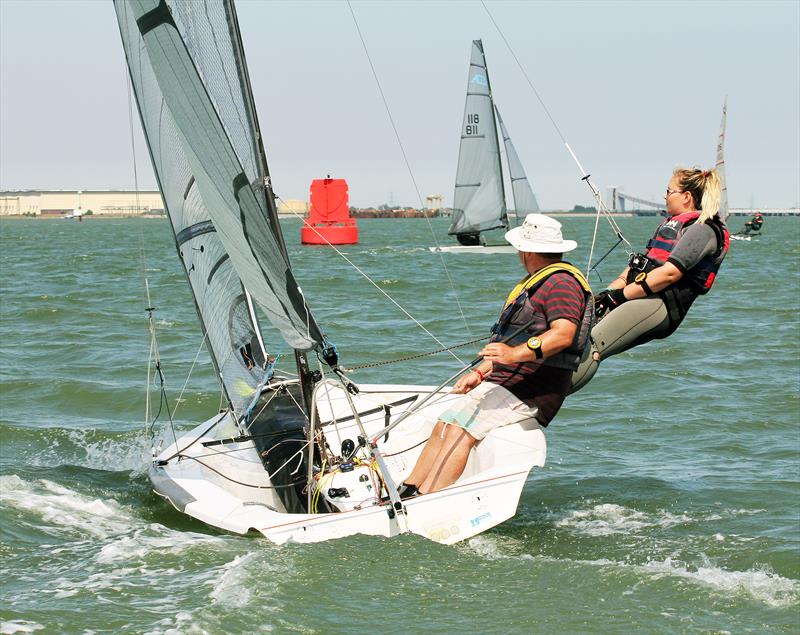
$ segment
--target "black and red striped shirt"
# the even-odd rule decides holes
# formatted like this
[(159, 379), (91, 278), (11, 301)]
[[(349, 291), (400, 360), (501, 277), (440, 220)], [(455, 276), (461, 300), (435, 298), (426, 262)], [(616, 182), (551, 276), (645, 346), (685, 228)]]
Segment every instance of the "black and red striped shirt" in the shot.
[[(504, 365), (495, 363), (487, 381), (501, 385), (529, 406), (538, 408), (537, 420), (546, 427), (560, 408), (571, 385), (572, 370), (543, 365), (541, 360), (512, 365)], [(548, 277), (545, 281), (527, 301), (530, 305), (535, 319), (530, 331), (535, 336), (548, 330), (552, 322), (558, 319), (566, 319), (580, 327), (585, 307), (585, 294), (580, 284), (571, 274), (564, 272), (557, 272)]]

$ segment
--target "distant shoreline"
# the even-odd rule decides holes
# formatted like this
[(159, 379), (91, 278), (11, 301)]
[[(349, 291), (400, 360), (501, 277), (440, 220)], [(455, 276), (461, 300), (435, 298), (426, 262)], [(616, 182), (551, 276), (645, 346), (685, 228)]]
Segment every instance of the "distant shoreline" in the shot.
[[(38, 221), (55, 220), (68, 220), (80, 222), (84, 220), (104, 220), (127, 219), (158, 219), (169, 220), (165, 214), (93, 214), (81, 216), (79, 221), (77, 216), (69, 218), (55, 215), (1, 215), (0, 220), (34, 220)], [(596, 212), (590, 212), (552, 211), (541, 213), (557, 218), (596, 218)], [(353, 215), (354, 220), (371, 220), (375, 219), (388, 220), (405, 220), (424, 219), (424, 215), (414, 216), (363, 216)], [(607, 215), (616, 218), (633, 218), (640, 217), (644, 218), (659, 217), (658, 213), (648, 214), (643, 214), (628, 212), (613, 212)], [(799, 217), (800, 213), (793, 208), (789, 208), (785, 213), (764, 212), (764, 216), (776, 216)], [(753, 215), (752, 211), (740, 211), (736, 210), (730, 212), (729, 217), (747, 217)], [(279, 214), (278, 218), (282, 220), (287, 219), (297, 220), (298, 216), (294, 214)], [(436, 216), (436, 218), (448, 218), (445, 216)]]

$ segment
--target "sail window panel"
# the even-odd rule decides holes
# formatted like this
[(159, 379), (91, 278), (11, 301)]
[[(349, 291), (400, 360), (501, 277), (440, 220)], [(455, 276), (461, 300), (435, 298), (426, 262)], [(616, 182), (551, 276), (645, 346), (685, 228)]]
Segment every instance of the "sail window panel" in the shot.
[(133, 85), (151, 155), (171, 224), (176, 237), (181, 236), (178, 248), (192, 292), (213, 363), (222, 380), (225, 391), (234, 409), (240, 411), (247, 407), (254, 391), (264, 373), (263, 366), (264, 356), (258, 344), (255, 326), (243, 304), (244, 289), (216, 232), (205, 204), (195, 184), (191, 169), (182, 148), (179, 134), (169, 111), (165, 106), (156, 80), (149, 68), (138, 36), (139, 32), (127, 4), (118, 2), (117, 7)]
[[(174, 187), (168, 188), (169, 196), (179, 211), (176, 215), (176, 235), (190, 231), (191, 238), (178, 246), (194, 294), (207, 331), (206, 335), (228, 395), (235, 410), (241, 412), (249, 403), (256, 387), (263, 377), (263, 354), (257, 344), (256, 328), (246, 311), (241, 309), (244, 295), (242, 283), (231, 264), (227, 253), (214, 228), (203, 198), (195, 186), (185, 159), (180, 161), (173, 160), (182, 156), (177, 134), (169, 116), (162, 113), (159, 137), (163, 146), (172, 150), (169, 154), (173, 159), (162, 170)], [(188, 189), (180, 185), (188, 181), (193, 183)]]
[(158, 6), (157, 0), (115, 0), (120, 21), (129, 24), (123, 29), (134, 44), (138, 39), (144, 46), (144, 53), (129, 63), (132, 73), (151, 74), (156, 84), (148, 90), (147, 99), (162, 98), (160, 118), (171, 119), (188, 171), (180, 185), (184, 194), (190, 178), (195, 180), (188, 192), (196, 189), (239, 278), (287, 343), (295, 349), (308, 350), (319, 345), (321, 334), (298, 288), (267, 219), (265, 195), (259, 179), (252, 171), (256, 161), (253, 149), (257, 146), (246, 120), (240, 78), (236, 71), (239, 66), (233, 58), (233, 40), (226, 23), (228, 6), (224, 3), (211, 6), (204, 2), (168, 3), (175, 25), (165, 22), (151, 27), (142, 35), (130, 23)]

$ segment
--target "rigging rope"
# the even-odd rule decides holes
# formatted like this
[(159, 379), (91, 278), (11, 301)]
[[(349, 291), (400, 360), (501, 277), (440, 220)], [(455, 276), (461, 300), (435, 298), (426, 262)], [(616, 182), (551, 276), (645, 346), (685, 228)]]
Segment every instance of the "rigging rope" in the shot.
[[(150, 385), (151, 379), (153, 355), (155, 355), (157, 368), (160, 366), (153, 313), (154, 308), (151, 303), (144, 250), (144, 238), (141, 223), (139, 229), (139, 249), (141, 273), (145, 286), (146, 298), (146, 310), (148, 314), (148, 328), (151, 335), (150, 351), (148, 355), (147, 372), (145, 386), (145, 433), (152, 438)], [(126, 80), (126, 88), (128, 111), (128, 117), (134, 185), (136, 208), (140, 208), (138, 175), (134, 127), (133, 106), (132, 102), (133, 98), (131, 80), (126, 63), (124, 69)], [(163, 375), (161, 377), (163, 385)]]
[(451, 275), (447, 266), (443, 252), (439, 248), (440, 246), (428, 214), (425, 210), (420, 191), (415, 178), (406, 152), (390, 109), (368, 49), (351, 3), (347, 0), (347, 4), (364, 51), (369, 64), (385, 109), (416, 193), (420, 207), (422, 210), (433, 238), (435, 246), (457, 304), (459, 312), (468, 334), (472, 335)]
[[(429, 336), (438, 344), (443, 347), (445, 346), (440, 340), (383, 289), (367, 274), (354, 263), (324, 236), (299, 213), (293, 210), (281, 197), (277, 197), (291, 213), (301, 220), (304, 225), (311, 229), (329, 246), (352, 267), (360, 274), (411, 320), (416, 324)], [(460, 364), (464, 363), (457, 355), (450, 353)]]
[(585, 181), (597, 203), (595, 227), (587, 265), (587, 277), (593, 269), (592, 262), (597, 236), (600, 214), (604, 215), (618, 238), (628, 246), (632, 252), (633, 247), (623, 235), (618, 225), (603, 201), (598, 190), (590, 179), (591, 175), (586, 172), (546, 105), (544, 101), (530, 79), (526, 71), (486, 4), (485, 0), (480, 1), (488, 16), (516, 63), (560, 138), (582, 175), (581, 180)]
[(488, 339), (492, 336), (489, 335), (473, 339), (469, 341), (438, 349), (431, 351), (408, 356), (374, 363), (366, 363), (352, 366), (348, 366), (345, 370), (349, 373), (364, 369), (371, 368), (408, 361), (424, 357), (431, 356), (452, 350), (452, 349), (464, 347)]

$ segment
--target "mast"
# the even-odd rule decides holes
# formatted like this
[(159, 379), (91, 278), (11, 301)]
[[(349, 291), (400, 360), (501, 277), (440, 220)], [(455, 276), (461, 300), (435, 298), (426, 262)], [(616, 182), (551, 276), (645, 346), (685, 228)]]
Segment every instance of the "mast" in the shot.
[[(247, 111), (248, 121), (257, 144), (256, 160), (259, 168), (262, 186), (259, 191), (263, 193), (267, 219), (269, 221), (287, 267), (292, 269), (285, 241), (280, 226), (274, 194), (253, 96), (236, 10), (233, 0), (224, 0), (227, 11), (228, 23), (234, 48), (240, 82)], [(314, 382), (309, 370), (307, 358), (304, 352), (294, 349), (294, 355), (301, 386), (306, 412), (310, 413), (311, 400)]]

